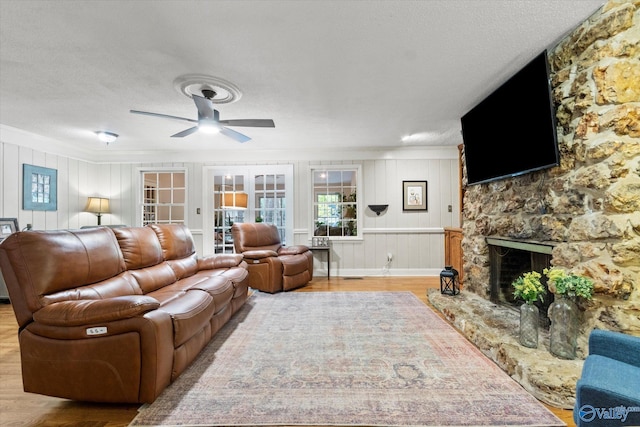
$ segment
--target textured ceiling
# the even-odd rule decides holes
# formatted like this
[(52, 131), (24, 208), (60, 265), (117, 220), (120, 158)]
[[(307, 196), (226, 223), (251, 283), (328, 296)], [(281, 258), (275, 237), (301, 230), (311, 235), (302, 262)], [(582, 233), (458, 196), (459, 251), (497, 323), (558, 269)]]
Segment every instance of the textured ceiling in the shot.
[[(409, 145), (447, 146), (461, 144), (460, 117), (543, 49), (553, 47), (561, 38), (595, 12), (602, 0), (505, 0), (341, 1), (203, 0), (57, 1), (0, 0), (0, 128), (4, 142), (18, 130), (40, 135), (54, 151), (93, 161), (156, 159), (216, 159), (216, 155), (267, 152), (289, 153), (389, 150), (408, 145), (400, 139), (409, 134), (420, 134)], [(195, 119), (198, 113), (192, 100), (177, 90), (176, 78), (195, 74), (228, 80), (241, 90), (241, 98), (235, 102), (217, 105), (221, 119), (273, 118), (276, 128), (232, 128), (254, 138), (243, 145), (222, 135), (194, 135), (179, 139), (169, 136), (193, 125), (187, 122), (130, 114), (130, 108)], [(92, 131), (105, 129), (121, 135), (117, 142), (109, 146), (99, 143)]]

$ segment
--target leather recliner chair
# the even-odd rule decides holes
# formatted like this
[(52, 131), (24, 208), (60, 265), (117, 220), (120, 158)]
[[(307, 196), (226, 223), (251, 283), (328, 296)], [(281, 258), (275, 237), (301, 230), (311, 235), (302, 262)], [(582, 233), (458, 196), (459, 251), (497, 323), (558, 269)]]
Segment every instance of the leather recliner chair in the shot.
[(313, 279), (313, 255), (309, 248), (303, 245), (287, 246), (282, 246), (280, 236), (277, 228), (274, 224), (258, 223), (234, 223), (231, 227), (235, 252), (243, 255), (248, 266), (249, 278), (249, 287), (268, 293), (273, 293), (291, 290), (305, 285)]

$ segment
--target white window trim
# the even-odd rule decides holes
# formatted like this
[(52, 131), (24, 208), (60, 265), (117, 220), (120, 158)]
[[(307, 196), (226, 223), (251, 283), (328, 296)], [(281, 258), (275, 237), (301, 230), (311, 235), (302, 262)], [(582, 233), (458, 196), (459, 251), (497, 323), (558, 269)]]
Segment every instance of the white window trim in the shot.
[(358, 232), (358, 236), (327, 236), (333, 242), (363, 241), (363, 230), (362, 213), (364, 212), (362, 208), (363, 180), (362, 164), (347, 164), (331, 165), (315, 164), (309, 166), (309, 194), (308, 217), (309, 231), (308, 238), (311, 243), (315, 228), (314, 208), (313, 175), (315, 170), (347, 170), (352, 169), (356, 170), (357, 178), (356, 203), (358, 215), (356, 221)]

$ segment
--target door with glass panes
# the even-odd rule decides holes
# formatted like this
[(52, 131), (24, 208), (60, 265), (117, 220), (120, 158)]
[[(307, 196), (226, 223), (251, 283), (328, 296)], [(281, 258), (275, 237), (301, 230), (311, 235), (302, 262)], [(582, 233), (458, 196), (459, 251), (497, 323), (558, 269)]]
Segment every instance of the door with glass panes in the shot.
[(292, 204), (287, 202), (292, 200), (293, 188), (293, 166), (289, 165), (211, 168), (205, 173), (207, 193), (207, 208), (204, 213), (207, 219), (204, 228), (204, 253), (234, 253), (231, 225), (236, 222), (263, 222), (273, 224), (277, 226), (283, 244), (293, 241)]

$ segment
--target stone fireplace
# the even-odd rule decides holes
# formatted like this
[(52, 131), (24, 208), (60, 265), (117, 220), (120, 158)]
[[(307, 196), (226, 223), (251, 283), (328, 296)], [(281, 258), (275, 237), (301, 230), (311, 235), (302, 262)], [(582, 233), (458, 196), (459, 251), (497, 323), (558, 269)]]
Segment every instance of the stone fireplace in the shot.
[[(524, 273), (537, 270), (542, 276), (542, 283), (547, 284), (542, 270), (551, 267), (553, 243), (520, 240), (494, 236), (485, 238), (489, 249), (490, 273), (490, 300), (494, 303), (517, 309), (523, 302), (513, 296), (513, 281)], [(547, 291), (542, 300), (534, 304), (539, 307), (540, 319), (540, 325), (547, 330), (550, 322), (547, 314), (548, 308), (554, 298), (553, 294)]]
[[(531, 257), (533, 269), (537, 270), (548, 261), (549, 265), (593, 279), (595, 287), (594, 299), (580, 301), (581, 319), (577, 355), (583, 359), (587, 353), (588, 335), (593, 328), (609, 329), (640, 336), (640, 60), (640, 2), (609, 0), (592, 16), (548, 51), (559, 141), (560, 166), (490, 183), (467, 186), (463, 167), (463, 219), (464, 289), (492, 302), (497, 300), (491, 293), (493, 255), (518, 249), (504, 246), (524, 245), (548, 258)], [(510, 278), (502, 271), (502, 287), (508, 286)], [(526, 100), (522, 100), (523, 117), (526, 117)], [(490, 249), (490, 242), (499, 243), (498, 249)], [(527, 134), (527, 123), (523, 120), (522, 133)], [(532, 242), (538, 242), (533, 249), (528, 246)]]
[[(575, 400), (575, 385), (588, 349), (588, 335), (593, 328), (609, 329), (640, 336), (640, 60), (640, 2), (625, 0), (608, 0), (597, 12), (548, 51), (559, 141), (560, 166), (494, 182), (468, 186), (463, 166), (462, 187), (462, 213), (463, 291), (455, 297), (429, 290), (429, 300), (457, 329), (535, 396), (554, 406), (570, 408)], [(515, 270), (538, 270), (546, 264), (594, 279), (595, 294), (592, 300), (579, 302), (581, 317), (577, 360), (563, 360), (550, 355), (548, 332), (542, 328), (538, 349), (528, 349), (518, 344), (518, 313), (500, 299), (508, 300), (508, 287)], [(495, 270), (496, 259), (507, 252), (515, 258), (511, 260), (502, 258), (501, 264), (523, 263), (513, 271)], [(527, 121), (527, 99), (512, 108), (522, 108), (522, 135), (527, 135), (527, 127), (537, 125)], [(546, 249), (537, 244), (534, 250), (526, 245), (532, 242), (544, 242)], [(516, 255), (523, 243), (527, 248), (524, 254)], [(521, 135), (513, 134), (514, 143), (518, 143)]]

